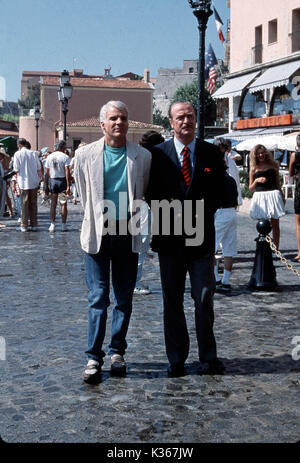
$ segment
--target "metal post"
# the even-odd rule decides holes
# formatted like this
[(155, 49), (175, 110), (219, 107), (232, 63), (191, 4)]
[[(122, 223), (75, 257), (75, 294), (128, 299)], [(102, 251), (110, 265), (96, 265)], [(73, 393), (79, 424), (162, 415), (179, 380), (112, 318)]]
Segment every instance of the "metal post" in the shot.
[(36, 130), (36, 151), (38, 151), (38, 135), (39, 123), (37, 119), (36, 122), (36, 126), (35, 124)]
[(200, 141), (204, 141), (205, 117), (204, 119), (205, 107), (205, 36), (208, 20), (212, 13), (213, 13), (210, 7), (211, 5), (211, 0), (200, 0), (198, 1), (188, 0), (195, 16), (198, 20), (199, 40), (199, 51), (198, 74), (198, 97), (197, 120), (197, 137)]
[(62, 111), (64, 115), (64, 123), (63, 136), (63, 140), (67, 141), (67, 126), (66, 121), (68, 109), (67, 108), (68, 103), (67, 100), (64, 100), (62, 104)]

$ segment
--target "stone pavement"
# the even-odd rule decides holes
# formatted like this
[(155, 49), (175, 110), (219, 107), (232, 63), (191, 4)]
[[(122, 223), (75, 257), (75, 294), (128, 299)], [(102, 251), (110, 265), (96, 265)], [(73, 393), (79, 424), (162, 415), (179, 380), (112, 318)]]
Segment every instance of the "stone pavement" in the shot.
[[(227, 371), (224, 376), (197, 376), (197, 351), (193, 318), (193, 305), (190, 297), (188, 279), (185, 298), (186, 315), (191, 337), (191, 349), (187, 364), (187, 375), (182, 378), (168, 378), (166, 373), (167, 363), (164, 349), (162, 319), (162, 299), (157, 256), (153, 255), (146, 260), (143, 279), (154, 290), (149, 296), (135, 296), (133, 313), (128, 335), (127, 361), (129, 370), (125, 378), (110, 378), (108, 358), (105, 363), (102, 382), (95, 386), (83, 384), (81, 377), (86, 360), (85, 355), (87, 324), (87, 291), (84, 278), (83, 255), (79, 246), (80, 206), (69, 205), (69, 232), (49, 234), (49, 207), (39, 207), (40, 224), (38, 233), (20, 233), (15, 230), (16, 220), (1, 219), (7, 226), (0, 234), (0, 347), (0, 389), (0, 435), (5, 442), (54, 443), (185, 443), (296, 442), (300, 440), (299, 412), (300, 408), (300, 362), (292, 358), (297, 348), (291, 341), (300, 334), (299, 324), (300, 280), (285, 268), (279, 259), (274, 260), (281, 292), (251, 292), (247, 287), (253, 265), (256, 231), (254, 222), (245, 214), (239, 214), (239, 252), (235, 262), (232, 280), (233, 290), (230, 295), (215, 294), (215, 329), (219, 357), (224, 361)], [(294, 215), (290, 213), (281, 219), (282, 241), (281, 249), (288, 258), (296, 254)], [(292, 201), (289, 199), (287, 209), (293, 212)]]

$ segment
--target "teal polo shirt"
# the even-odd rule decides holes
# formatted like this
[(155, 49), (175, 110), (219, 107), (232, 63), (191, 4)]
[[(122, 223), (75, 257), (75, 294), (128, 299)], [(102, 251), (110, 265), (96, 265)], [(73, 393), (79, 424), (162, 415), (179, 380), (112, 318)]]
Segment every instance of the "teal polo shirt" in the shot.
[[(126, 145), (119, 148), (114, 148), (105, 144), (104, 149), (104, 199), (112, 201), (115, 205), (116, 209), (116, 216), (112, 216), (108, 211), (107, 217), (112, 220), (127, 220), (128, 216), (128, 189), (127, 164)], [(127, 196), (126, 205), (125, 209), (125, 202), (121, 205), (121, 209), (119, 212), (119, 193), (126, 193)]]

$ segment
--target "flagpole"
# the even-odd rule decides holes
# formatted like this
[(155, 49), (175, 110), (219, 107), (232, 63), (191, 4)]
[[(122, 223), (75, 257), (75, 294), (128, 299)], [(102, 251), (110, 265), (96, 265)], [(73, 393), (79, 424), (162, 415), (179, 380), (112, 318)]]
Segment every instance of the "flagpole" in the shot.
[(204, 121), (205, 98), (205, 36), (208, 20), (212, 13), (213, 13), (210, 7), (211, 5), (211, 0), (200, 0), (198, 1), (188, 0), (190, 4), (191, 8), (193, 8), (193, 13), (196, 17), (198, 21), (199, 39), (199, 54), (198, 77), (198, 100), (197, 123), (197, 137), (200, 141), (204, 141), (205, 119)]

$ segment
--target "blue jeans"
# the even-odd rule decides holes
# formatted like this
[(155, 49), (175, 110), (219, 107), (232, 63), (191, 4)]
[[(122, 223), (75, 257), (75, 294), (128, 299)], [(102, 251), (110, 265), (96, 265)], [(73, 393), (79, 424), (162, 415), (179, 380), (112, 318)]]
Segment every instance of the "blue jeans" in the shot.
[(110, 304), (109, 294), (110, 292), (110, 268), (111, 266), (113, 293), (114, 293), (114, 306), (112, 311), (111, 340), (109, 346), (108, 355), (119, 354), (123, 356), (127, 347), (126, 336), (132, 310), (132, 302), (133, 292), (135, 285), (137, 270), (138, 254), (132, 252), (132, 238), (129, 234), (125, 236), (116, 236), (107, 235), (103, 236), (100, 250), (98, 254), (91, 254), (85, 253), (85, 266), (86, 280), (89, 291), (88, 299), (89, 303), (88, 310), (88, 347), (86, 351), (88, 359), (93, 359), (98, 361), (102, 366), (105, 353), (102, 349), (103, 342), (105, 337), (107, 316), (107, 309)]

